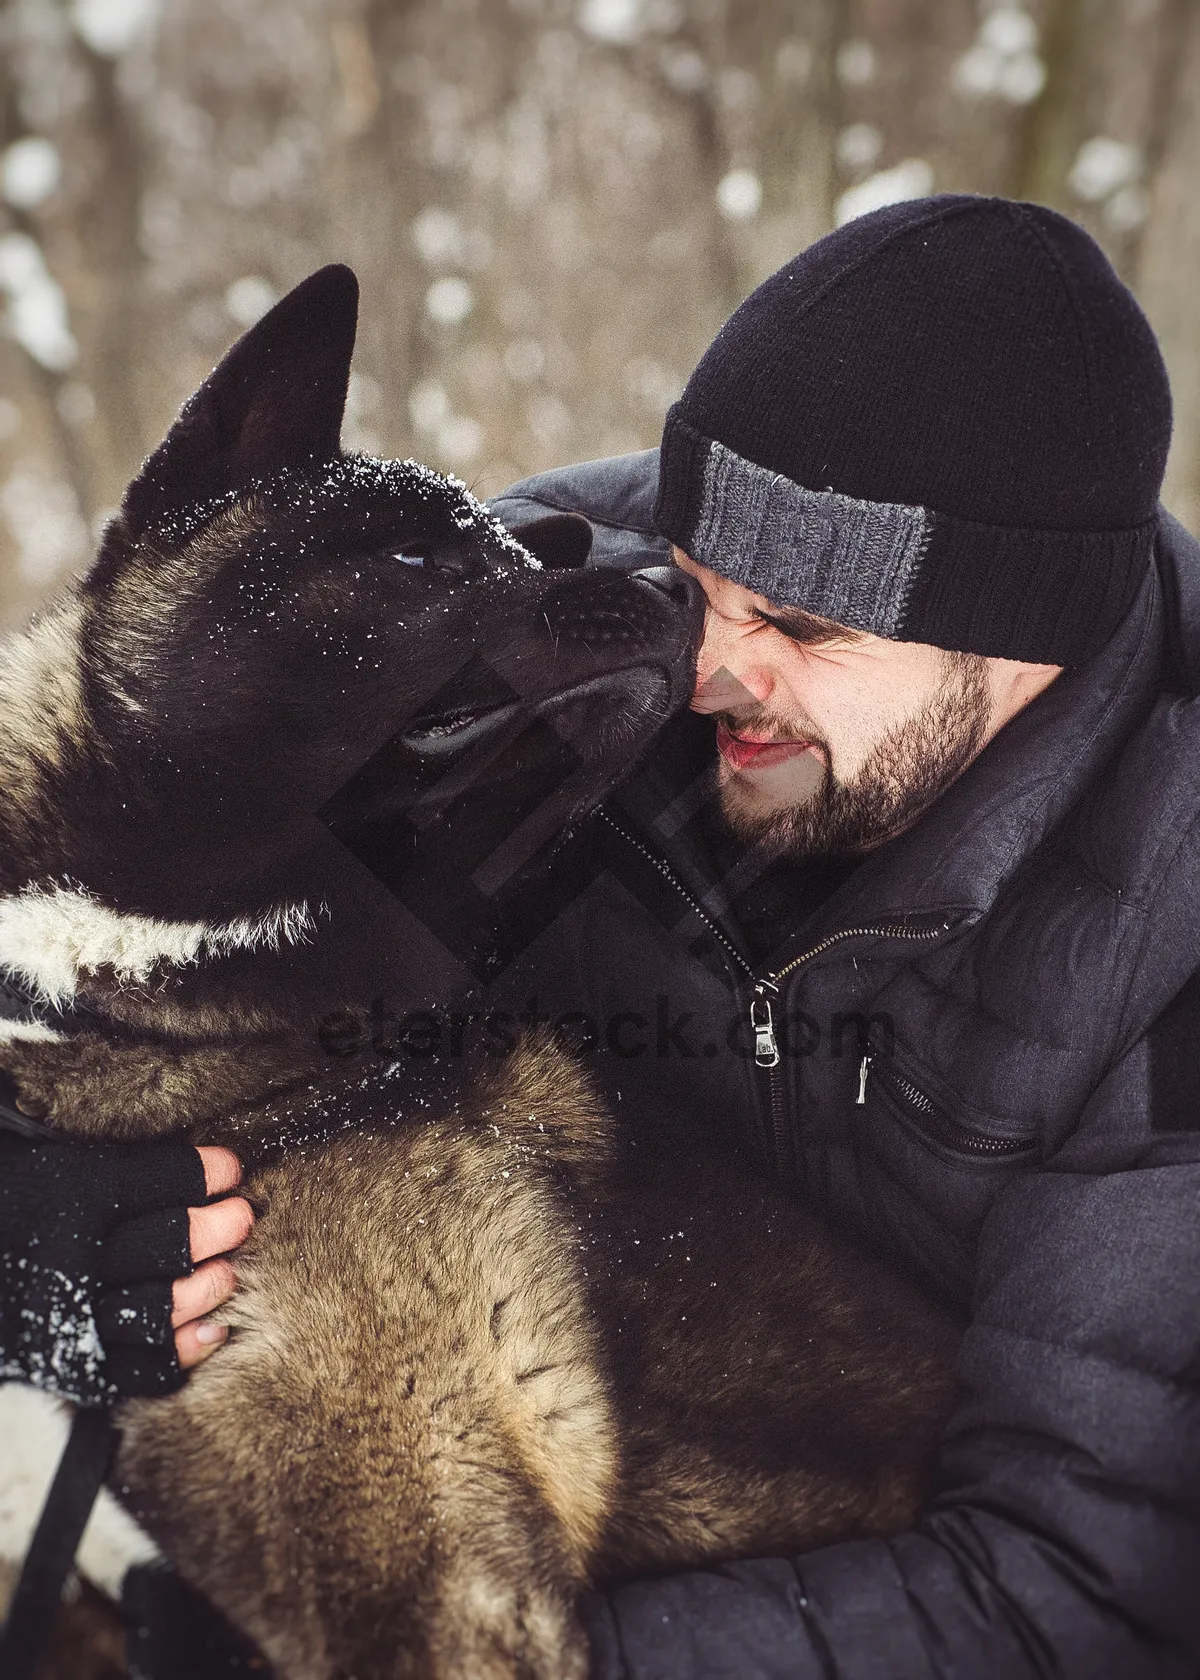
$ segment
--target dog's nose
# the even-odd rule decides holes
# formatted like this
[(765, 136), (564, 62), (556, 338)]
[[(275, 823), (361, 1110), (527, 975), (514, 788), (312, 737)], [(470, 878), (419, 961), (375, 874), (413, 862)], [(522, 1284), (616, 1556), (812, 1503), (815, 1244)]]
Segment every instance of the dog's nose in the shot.
[(695, 597), (699, 592), (699, 585), (686, 573), (674, 565), (641, 568), (632, 575), (665, 594), (677, 606), (684, 609), (695, 605)]
[(539, 615), (554, 638), (582, 642), (590, 646), (601, 642), (654, 644), (679, 633), (681, 625), (690, 633), (703, 620), (703, 592), (690, 577), (673, 567), (657, 567), (628, 572), (614, 567), (599, 567), (594, 570), (568, 574), (548, 594), (539, 598)]

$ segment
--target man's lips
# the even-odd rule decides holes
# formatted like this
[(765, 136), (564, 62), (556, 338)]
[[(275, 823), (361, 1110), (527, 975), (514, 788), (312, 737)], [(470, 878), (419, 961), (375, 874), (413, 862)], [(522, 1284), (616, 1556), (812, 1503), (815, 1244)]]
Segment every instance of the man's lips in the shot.
[(774, 766), (814, 750), (814, 743), (805, 741), (781, 741), (734, 734), (722, 720), (717, 723), (716, 742), (720, 754), (734, 769), (759, 769)]

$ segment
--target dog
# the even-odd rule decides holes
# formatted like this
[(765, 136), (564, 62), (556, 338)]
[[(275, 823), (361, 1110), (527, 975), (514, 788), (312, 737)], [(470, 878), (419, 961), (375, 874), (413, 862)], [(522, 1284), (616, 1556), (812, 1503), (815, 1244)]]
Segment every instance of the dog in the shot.
[[(134, 480), (89, 572), (0, 658), (0, 963), (32, 1003), (0, 1036), (0, 1062), (24, 1109), (65, 1136), (109, 1140), (175, 1136), (238, 1150), (259, 1221), (239, 1255), (229, 1343), (169, 1398), (124, 1403), (111, 1495), (81, 1553), (81, 1568), (112, 1593), (128, 1563), (161, 1554), (255, 1643), (280, 1680), (583, 1679), (588, 1658), (574, 1606), (588, 1584), (903, 1528), (923, 1496), (936, 1435), (951, 1405), (958, 1326), (943, 1310), (728, 1161), (654, 1160), (654, 1141), (622, 1135), (574, 1062), (535, 1036), (501, 1060), (331, 1056), (328, 1023), (362, 1008), (407, 968), (437, 987), (445, 950), (482, 976), (537, 897), (553, 848), (688, 701), (702, 614), (691, 583), (673, 570), (586, 571), (587, 524), (566, 514), (511, 535), (456, 482), (417, 465), (341, 454), (339, 434), (357, 318), (354, 276), (333, 266), (300, 285), (231, 349)], [(430, 933), (419, 911), (439, 854), (451, 913)], [(4, 1390), (12, 1406), (50, 1418), (54, 1404), (28, 1390)], [(455, 864), (490, 857), (489, 891)]]

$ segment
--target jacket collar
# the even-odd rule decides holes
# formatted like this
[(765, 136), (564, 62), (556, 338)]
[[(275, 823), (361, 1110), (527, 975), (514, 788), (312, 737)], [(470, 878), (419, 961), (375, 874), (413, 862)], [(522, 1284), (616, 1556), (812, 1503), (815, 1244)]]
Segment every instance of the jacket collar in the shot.
[(1200, 545), (1181, 523), (1161, 508), (1156, 560), (1163, 589), (1166, 632), (1167, 683), (1179, 692), (1190, 697), (1200, 696)]

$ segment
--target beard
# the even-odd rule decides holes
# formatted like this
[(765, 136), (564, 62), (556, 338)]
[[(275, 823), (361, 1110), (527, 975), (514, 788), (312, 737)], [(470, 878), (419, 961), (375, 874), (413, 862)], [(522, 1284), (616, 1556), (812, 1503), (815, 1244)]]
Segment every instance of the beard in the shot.
[(761, 710), (727, 715), (725, 722), (736, 733), (739, 728), (783, 740), (811, 741), (825, 768), (814, 770), (815, 785), (807, 796), (766, 811), (756, 809), (735, 776), (724, 778), (719, 790), (720, 809), (727, 825), (740, 841), (776, 857), (799, 858), (867, 851), (911, 826), (977, 755), (987, 737), (991, 705), (987, 661), (979, 655), (948, 651), (942, 680), (921, 712), (890, 730), (873, 747), (857, 773), (844, 783), (833, 776), (829, 743)]

